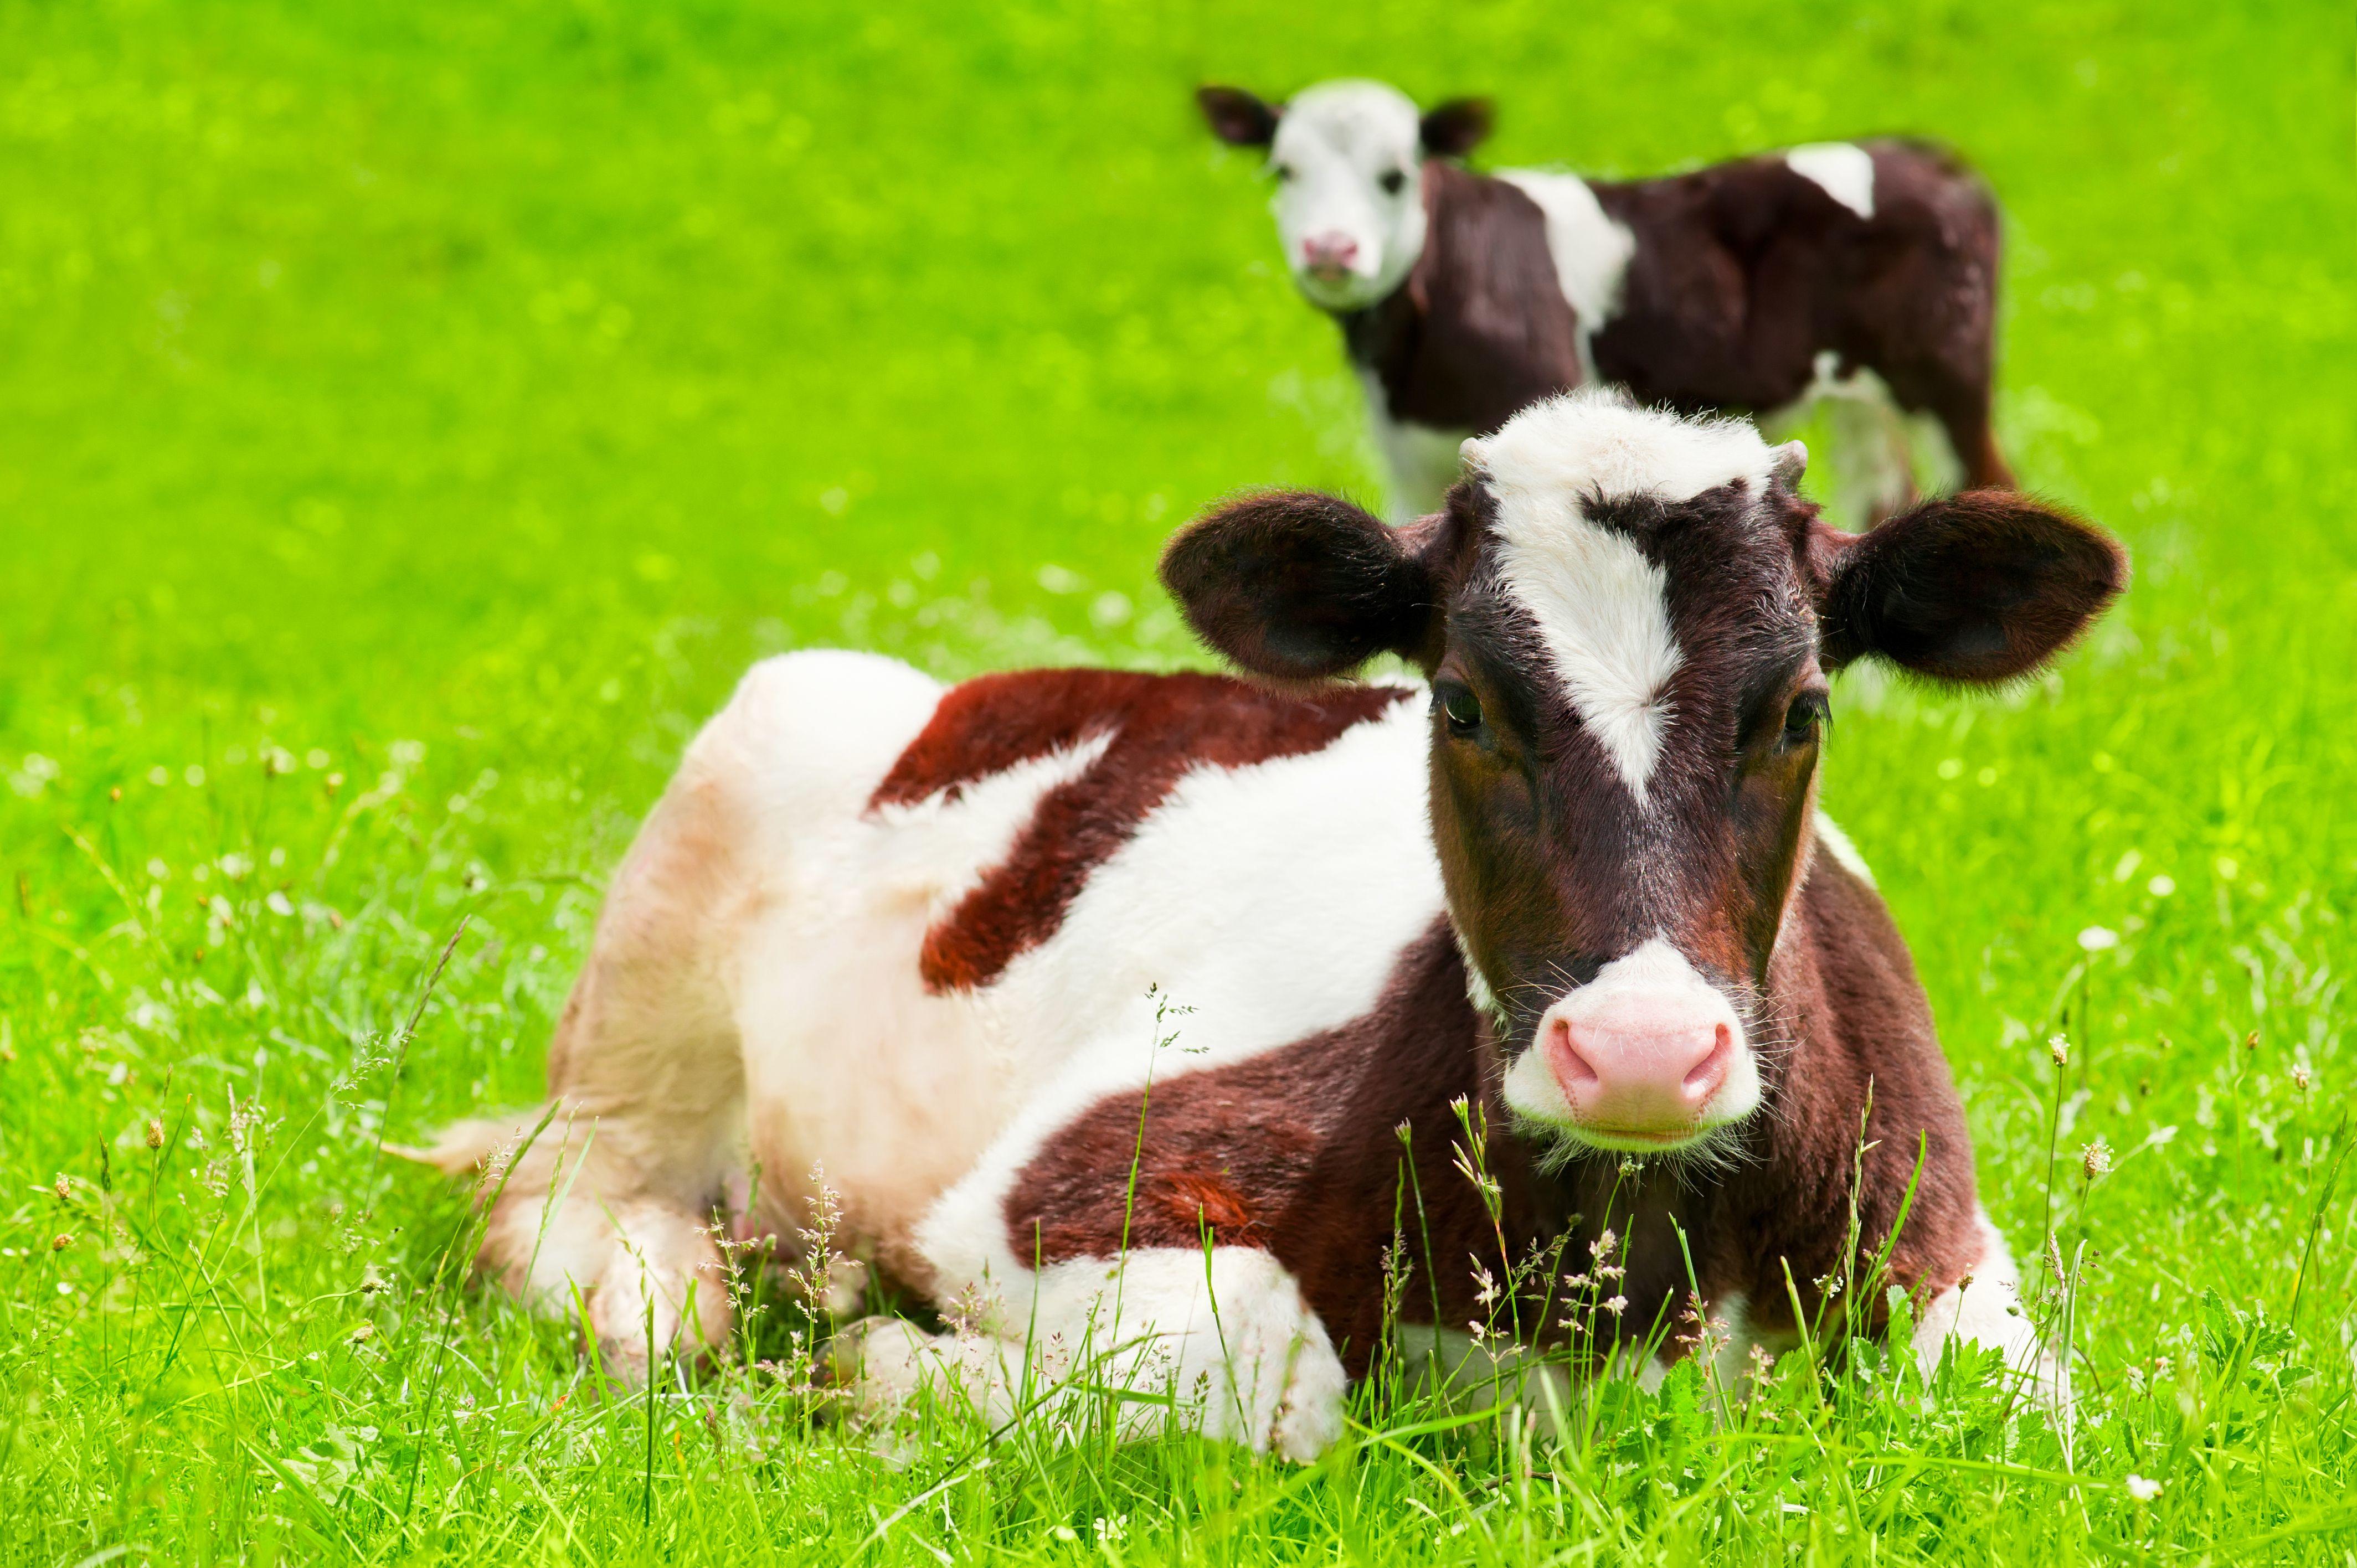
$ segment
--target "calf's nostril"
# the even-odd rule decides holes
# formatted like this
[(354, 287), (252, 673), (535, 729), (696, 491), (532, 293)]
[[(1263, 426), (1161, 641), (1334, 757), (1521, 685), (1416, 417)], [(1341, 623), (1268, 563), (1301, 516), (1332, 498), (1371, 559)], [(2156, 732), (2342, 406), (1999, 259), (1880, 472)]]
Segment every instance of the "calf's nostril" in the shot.
[(1600, 1076), (1592, 1063), (1580, 1048), (1571, 1026), (1566, 1020), (1557, 1019), (1552, 1024), (1549, 1033), (1548, 1049), (1555, 1072), (1567, 1087), (1591, 1085), (1598, 1081)]
[(1715, 1026), (1710, 1047), (1684, 1077), (1683, 1086), (1689, 1098), (1698, 1102), (1706, 1100), (1725, 1078), (1731, 1062), (1733, 1045), (1732, 1030), (1722, 1021)]

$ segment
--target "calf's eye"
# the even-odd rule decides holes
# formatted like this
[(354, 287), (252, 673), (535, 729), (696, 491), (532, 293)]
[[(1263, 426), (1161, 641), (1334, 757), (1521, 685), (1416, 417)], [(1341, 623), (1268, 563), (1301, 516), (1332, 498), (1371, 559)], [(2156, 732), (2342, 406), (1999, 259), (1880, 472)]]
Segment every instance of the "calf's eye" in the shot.
[(1406, 176), (1404, 170), (1394, 168), (1384, 173), (1380, 178), (1379, 184), (1386, 193), (1396, 195), (1404, 188), (1406, 182)]
[(1275, 178), (1280, 182), (1288, 182), (1295, 177), (1295, 170), (1290, 165), (1280, 163), (1273, 166), (1271, 171)]
[(1460, 736), (1469, 735), (1480, 728), (1484, 718), (1479, 700), (1469, 689), (1460, 684), (1451, 683), (1436, 688), (1437, 699), (1451, 732)]
[(1824, 725), (1829, 719), (1829, 705), (1824, 693), (1807, 692), (1796, 697), (1788, 708), (1782, 736), (1783, 743), (1788, 746), (1806, 746), (1817, 739)]

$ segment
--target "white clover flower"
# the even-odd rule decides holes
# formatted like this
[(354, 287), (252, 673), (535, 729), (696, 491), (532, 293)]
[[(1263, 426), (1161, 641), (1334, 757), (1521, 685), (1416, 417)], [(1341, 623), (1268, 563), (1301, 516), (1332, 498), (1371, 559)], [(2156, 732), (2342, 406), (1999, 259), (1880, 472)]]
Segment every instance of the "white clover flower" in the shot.
[(2164, 1488), (2161, 1482), (2132, 1473), (2126, 1477), (2125, 1486), (2131, 1497), (2139, 1502), (2151, 1501)]
[(2082, 950), (2091, 954), (2111, 950), (2117, 946), (2120, 938), (2115, 930), (2101, 926), (2090, 926), (2078, 933), (2077, 941)]

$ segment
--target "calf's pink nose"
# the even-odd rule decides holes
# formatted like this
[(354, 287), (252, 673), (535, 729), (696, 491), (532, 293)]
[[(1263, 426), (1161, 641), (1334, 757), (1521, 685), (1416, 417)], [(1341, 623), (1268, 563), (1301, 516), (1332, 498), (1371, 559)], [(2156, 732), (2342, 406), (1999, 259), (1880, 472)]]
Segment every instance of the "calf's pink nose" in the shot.
[(1358, 242), (1349, 236), (1336, 231), (1309, 236), (1303, 241), (1304, 265), (1312, 272), (1338, 272), (1348, 268), (1359, 252)]
[(1653, 995), (1636, 993), (1616, 996), (1575, 1016), (1552, 1018), (1542, 1044), (1549, 1066), (1575, 1114), (1583, 1122), (1619, 1133), (1672, 1135), (1689, 1132), (1726, 1079), (1733, 1063), (1734, 1034), (1726, 1015), (1717, 1009), (1698, 1007), (1685, 995)]

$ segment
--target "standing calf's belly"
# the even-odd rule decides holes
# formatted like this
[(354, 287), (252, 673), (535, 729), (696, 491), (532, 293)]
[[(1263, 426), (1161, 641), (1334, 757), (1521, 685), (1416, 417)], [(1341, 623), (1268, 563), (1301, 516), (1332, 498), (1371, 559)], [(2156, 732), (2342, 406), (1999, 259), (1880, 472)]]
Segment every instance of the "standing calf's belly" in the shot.
[(773, 1199), (806, 1198), (815, 1165), (843, 1202), (846, 1232), (908, 1283), (923, 1283), (935, 1267), (914, 1254), (912, 1232), (943, 1193), (996, 1155), (1012, 1167), (1104, 1094), (1265, 1052), (1361, 1015), (1373, 1004), (1401, 949), (1427, 928), (1442, 906), (1426, 817), (1422, 693), (1372, 687), (1299, 698), (1220, 678), (1035, 671), (952, 688), (860, 811), (783, 824), (762, 857), (770, 869), (737, 952), (737, 1012), (744, 1042), (750, 1153)]

